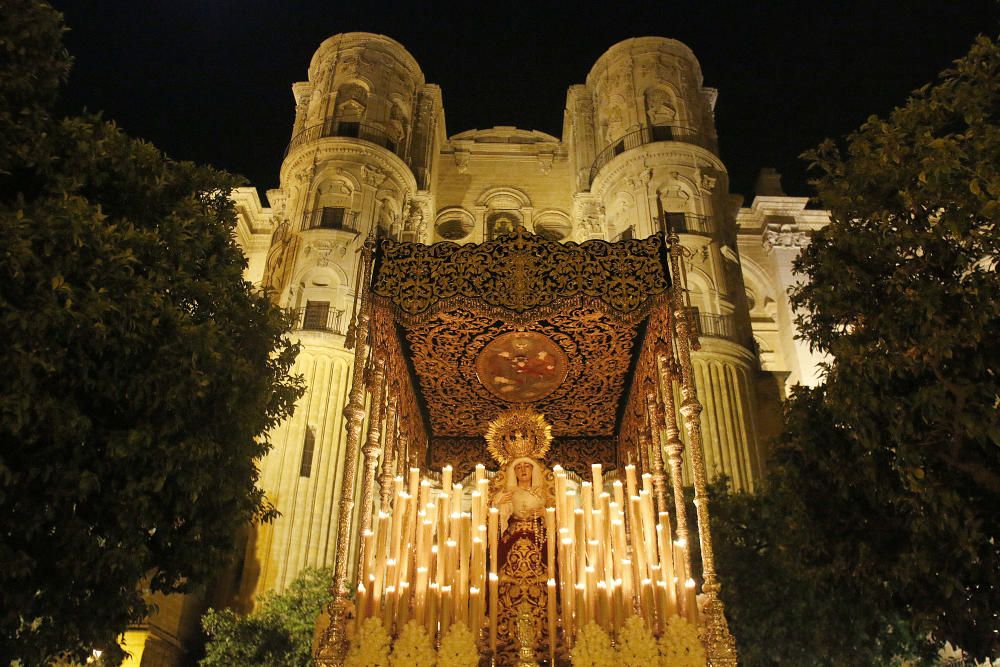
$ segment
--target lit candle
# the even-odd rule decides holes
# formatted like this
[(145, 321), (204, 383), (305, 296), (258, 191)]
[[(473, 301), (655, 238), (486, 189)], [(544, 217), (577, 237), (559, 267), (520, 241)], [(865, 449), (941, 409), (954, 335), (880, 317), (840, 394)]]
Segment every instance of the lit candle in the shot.
[(689, 622), (693, 625), (697, 626), (699, 613), (698, 614), (696, 591), (696, 585), (694, 579), (688, 578), (685, 582), (686, 615)]
[(357, 602), (356, 627), (360, 628), (361, 623), (366, 618), (367, 602), (367, 590), (363, 582), (359, 582), (357, 586)]
[(555, 556), (556, 534), (555, 507), (548, 507), (545, 511), (545, 519), (547, 542), (547, 577), (552, 580), (555, 576)]
[[(368, 614), (366, 606), (367, 598), (367, 594), (363, 600), (360, 592), (363, 587), (364, 577), (369, 573), (371, 567), (359, 566), (358, 603), (356, 615), (360, 619)], [(374, 551), (375, 545), (375, 532), (369, 529), (364, 531), (362, 539), (363, 547), (362, 547), (365, 558), (365, 563), (370, 563), (374, 562), (375, 555)]]
[(588, 539), (593, 536), (594, 532), (593, 525), (593, 486), (588, 482), (583, 482), (581, 485), (582, 502)]
[(625, 466), (626, 476), (626, 489), (628, 497), (632, 497), (638, 495), (638, 489), (635, 465), (631, 464)]
[(590, 467), (592, 468), (593, 492), (595, 497), (599, 497), (603, 492), (603, 480), (602, 467), (600, 463), (595, 463)]
[(426, 479), (423, 479), (420, 484), (418, 500), (418, 507), (425, 508), (429, 501), (429, 497), (431, 485), (430, 481)]
[(491, 574), (496, 574), (498, 565), (497, 561), (498, 555), (499, 510), (495, 507), (489, 508), (488, 523), (489, 559), (490, 563), (489, 570)]
[(409, 495), (414, 498), (417, 498), (420, 482), (420, 469), (412, 466), (409, 470), (408, 488), (407, 490)]
[(669, 518), (666, 512), (660, 512), (659, 521), (656, 527), (657, 535), (657, 543), (660, 555), (661, 574), (667, 589), (667, 602), (666, 607), (668, 616), (677, 614), (677, 602), (676, 589), (672, 582), (675, 578), (671, 545), (669, 538)]
[(498, 589), (499, 578), (496, 572), (491, 572), (489, 576), (489, 605), (490, 609), (489, 614), (489, 635), (490, 649), (494, 655), (496, 654), (497, 644)]
[(481, 607), (481, 592), (478, 587), (472, 586), (469, 589), (470, 602), (469, 627), (474, 637), (478, 638), (483, 622)]
[(387, 556), (387, 544), (389, 537), (389, 531), (390, 525), (389, 516), (386, 512), (380, 511), (378, 515), (377, 523), (378, 533), (375, 552), (375, 561), (374, 584), (372, 588), (372, 598), (373, 606), (377, 607), (380, 602), (384, 585), (384, 574), (386, 566)]
[(482, 517), (481, 516), (481, 502), (480, 504), (481, 494), (477, 489), (471, 492), (471, 523), (474, 527), (480, 525)]
[(556, 629), (556, 583), (554, 578), (547, 579), (547, 597), (548, 619), (548, 639), (549, 647), (550, 665), (555, 665)]
[(611, 630), (611, 614), (609, 596), (609, 591), (605, 581), (601, 580), (596, 583), (597, 600), (599, 612), (598, 617), (598, 623), (606, 630)]
[(432, 640), (436, 635), (439, 617), (440, 601), (439, 603), (440, 592), (437, 582), (431, 582), (428, 588), (429, 590), (427, 608), (425, 619), (425, 626)]
[(478, 486), (478, 482), (485, 479), (486, 470), (483, 464), (480, 463), (475, 466), (474, 478)]
[(441, 621), (440, 625), (442, 637), (446, 632), (452, 621), (453, 604), (452, 595), (452, 588), (449, 584), (441, 588), (441, 600), (440, 604), (441, 612)]
[[(406, 581), (401, 581), (399, 586), (398, 593), (397, 613), (395, 615), (394, 621), (397, 626), (397, 631), (403, 627), (409, 619), (410, 584)], [(391, 633), (391, 627), (387, 626), (387, 628)]]
[(453, 469), (451, 465), (446, 465), (442, 470), (441, 480), (442, 478), (441, 488), (443, 493), (450, 493), (452, 486), (452, 475)]
[(631, 559), (622, 559), (622, 593), (624, 612), (626, 617), (634, 614), (634, 593), (633, 580), (632, 563)]
[[(562, 614), (564, 633), (564, 639), (572, 638), (573, 634), (573, 625), (574, 603), (572, 569), (573, 560), (570, 556), (572, 545), (572, 540), (566, 537), (561, 539), (560, 562), (564, 565), (559, 569), (560, 579), (560, 588), (562, 595)], [(564, 531), (568, 534), (568, 529), (560, 529), (560, 534)]]
[(647, 574), (646, 569), (647, 564), (645, 546), (643, 537), (644, 531), (642, 524), (642, 513), (640, 509), (640, 499), (637, 495), (630, 498), (630, 514), (631, 542), (633, 558), (639, 573), (639, 579), (646, 578)]
[(644, 578), (641, 582), (640, 591), (640, 606), (643, 617), (651, 627), (654, 625), (654, 606), (652, 580), (648, 578)]
[(416, 621), (422, 625), (425, 623), (426, 601), (426, 592), (428, 580), (428, 569), (425, 565), (416, 568), (416, 589), (414, 592), (414, 617)]
[(461, 514), (462, 510), (462, 503), (463, 487), (461, 483), (457, 483), (452, 486), (452, 495), (451, 499), (452, 503), (452, 514)]
[(644, 489), (640, 494), (640, 502), (639, 506), (642, 513), (642, 525), (643, 527), (642, 538), (644, 542), (645, 553), (648, 563), (652, 565), (658, 562), (656, 555), (654, 512), (651, 493)]
[(395, 587), (390, 585), (385, 588), (385, 600), (382, 607), (383, 615), (383, 624), (391, 635), (392, 632), (392, 626), (394, 615), (394, 610), (397, 597)]
[(616, 479), (612, 485), (614, 501), (621, 510), (625, 507), (624, 502), (624, 494), (622, 482)]

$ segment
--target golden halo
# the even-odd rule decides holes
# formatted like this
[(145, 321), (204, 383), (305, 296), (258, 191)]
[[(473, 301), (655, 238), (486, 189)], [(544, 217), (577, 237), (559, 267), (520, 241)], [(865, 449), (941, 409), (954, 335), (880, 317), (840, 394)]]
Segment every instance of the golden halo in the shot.
[(547, 453), (552, 439), (551, 427), (545, 420), (543, 415), (528, 408), (515, 408), (503, 412), (495, 419), (491, 421), (485, 436), (490, 454), (501, 466), (513, 459), (521, 457), (540, 459)]

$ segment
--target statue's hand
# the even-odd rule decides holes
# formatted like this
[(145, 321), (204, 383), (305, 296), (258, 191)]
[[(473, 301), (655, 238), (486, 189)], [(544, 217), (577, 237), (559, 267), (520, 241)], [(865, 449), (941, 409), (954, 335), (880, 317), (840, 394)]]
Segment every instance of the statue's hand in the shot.
[(512, 502), (513, 493), (510, 490), (506, 490), (495, 495), (493, 501), (493, 506), (498, 507), (503, 504)]

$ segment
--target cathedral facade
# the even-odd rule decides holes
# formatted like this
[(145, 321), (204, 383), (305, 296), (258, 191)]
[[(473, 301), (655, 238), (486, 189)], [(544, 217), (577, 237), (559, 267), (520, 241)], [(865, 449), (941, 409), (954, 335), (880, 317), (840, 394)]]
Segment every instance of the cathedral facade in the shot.
[[(360, 450), (349, 462), (345, 411), (354, 380), (353, 324), (356, 320), (364, 241), (376, 237), (411, 243), (484, 244), (520, 230), (558, 243), (614, 242), (674, 232), (684, 250), (682, 264), (689, 315), (700, 346), (691, 354), (705, 440), (704, 465), (710, 478), (726, 474), (734, 489), (753, 491), (766, 473), (769, 441), (779, 426), (780, 402), (789, 386), (816, 382), (819, 360), (798, 340), (786, 290), (795, 282), (791, 264), (811, 232), (828, 223), (827, 213), (806, 208), (807, 199), (783, 194), (778, 175), (764, 170), (750, 205), (729, 191), (728, 172), (719, 151), (714, 116), (717, 91), (705, 86), (697, 58), (682, 42), (658, 37), (634, 38), (614, 45), (597, 60), (583, 82), (568, 87), (562, 136), (505, 126), (448, 134), (441, 88), (427, 81), (416, 60), (397, 42), (380, 34), (348, 33), (327, 38), (313, 55), (306, 80), (293, 84), (295, 119), (281, 167), (279, 188), (268, 191), (266, 206), (253, 188), (237, 189), (238, 239), (249, 261), (245, 276), (295, 316), (294, 336), (303, 346), (293, 372), (303, 375), (307, 389), (292, 418), (272, 434), (273, 449), (261, 464), (261, 485), (282, 516), (247, 535), (244, 562), (230, 574), (228, 592), (238, 608), (249, 610), (260, 593), (284, 590), (304, 567), (331, 567), (336, 557), (342, 495), (360, 496), (360, 481), (345, 489), (345, 468), (362, 465)], [(143, 665), (173, 664), (196, 617), (188, 602), (166, 602), (130, 650), (145, 642)], [(394, 454), (405, 466), (449, 462), (448, 437), (424, 447), (403, 444)], [(400, 405), (388, 403), (376, 427), (404, 433), (412, 416)], [(596, 364), (582, 371), (592, 377), (611, 371)], [(349, 554), (357, 554), (359, 535), (351, 534)], [(694, 473), (685, 462), (685, 481)]]

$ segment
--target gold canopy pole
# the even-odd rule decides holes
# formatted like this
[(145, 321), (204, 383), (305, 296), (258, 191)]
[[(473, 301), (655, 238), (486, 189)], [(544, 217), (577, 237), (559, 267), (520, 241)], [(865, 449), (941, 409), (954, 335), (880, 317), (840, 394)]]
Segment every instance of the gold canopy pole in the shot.
[(655, 384), (649, 383), (645, 391), (652, 458), (652, 475), (654, 491), (658, 512), (668, 512), (666, 492), (666, 478), (662, 450), (662, 440), (663, 416), (660, 403), (657, 398)]
[(379, 478), (380, 492), (380, 509), (387, 512), (392, 498), (392, 482), (395, 475), (395, 466), (396, 452), (398, 445), (398, 398), (394, 395), (389, 395), (386, 413), (386, 434), (381, 474)]
[(370, 235), (363, 246), (360, 267), (362, 277), (359, 281), (360, 297), (354, 343), (355, 351), (352, 384), (348, 403), (344, 410), (347, 434), (341, 496), (339, 504), (339, 519), (334, 577), (332, 590), (333, 598), (327, 607), (331, 622), (323, 632), (316, 658), (316, 664), (321, 667), (331, 667), (342, 664), (346, 651), (347, 587), (348, 552), (352, 534), (350, 527), (354, 504), (353, 498), (359, 446), (365, 412), (365, 384), (364, 371), (368, 349), (369, 328), (371, 301), (369, 291), (369, 281), (374, 249), (374, 236)]
[[(382, 421), (385, 410), (386, 380), (385, 361), (372, 349), (374, 360), (370, 385), (370, 390), (372, 394), (371, 415), (366, 443), (363, 449), (365, 467), (361, 491), (360, 533), (363, 535), (371, 526), (374, 485), (379, 455), (382, 451)], [(362, 553), (357, 562), (363, 562), (367, 554)]]
[(669, 261), (674, 283), (671, 287), (674, 326), (680, 370), (680, 384), (682, 399), (680, 411), (684, 418), (692, 464), (695, 493), (695, 505), (700, 539), (703, 576), (703, 590), (705, 597), (702, 612), (705, 617), (707, 663), (712, 666), (735, 666), (737, 662), (735, 642), (726, 622), (723, 603), (719, 597), (720, 586), (716, 574), (707, 495), (707, 478), (704, 461), (700, 414), (702, 407), (697, 397), (693, 376), (690, 345), (691, 341), (690, 321), (684, 309), (679, 290), (683, 289), (681, 267), (682, 248), (675, 230), (669, 230)]
[[(667, 449), (675, 509), (677, 539), (683, 545), (681, 549), (684, 577), (690, 577), (691, 567), (690, 539), (683, 487), (682, 455), (684, 450), (684, 445), (680, 438), (680, 430), (677, 419), (677, 414), (673, 388), (674, 373), (673, 369), (674, 359), (662, 350), (657, 355), (660, 363), (661, 385), (664, 402), (664, 414), (666, 426)], [(678, 595), (685, 618), (693, 618), (692, 610), (687, 609), (690, 603), (687, 597)], [(685, 586), (686, 582), (681, 580), (680, 585)]]

